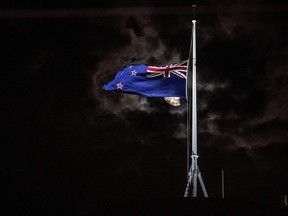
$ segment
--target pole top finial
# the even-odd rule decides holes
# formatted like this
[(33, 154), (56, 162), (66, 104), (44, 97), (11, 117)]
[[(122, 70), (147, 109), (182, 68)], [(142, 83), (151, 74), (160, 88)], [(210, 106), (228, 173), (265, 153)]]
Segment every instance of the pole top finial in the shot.
[(193, 4), (192, 6), (193, 10), (193, 20), (195, 20), (196, 12), (195, 13), (196, 5), (197, 4)]

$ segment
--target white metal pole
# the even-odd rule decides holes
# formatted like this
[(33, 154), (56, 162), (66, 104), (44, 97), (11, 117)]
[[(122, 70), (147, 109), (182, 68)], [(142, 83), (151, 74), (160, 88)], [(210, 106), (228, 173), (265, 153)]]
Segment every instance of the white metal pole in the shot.
[(192, 36), (193, 40), (192, 42), (193, 46), (192, 57), (192, 172), (194, 173), (193, 178), (193, 188), (192, 197), (197, 197), (197, 166), (198, 168), (197, 161), (197, 156), (198, 158), (197, 151), (197, 93), (196, 72), (196, 20), (192, 20)]
[[(197, 180), (199, 179), (200, 184), (205, 197), (208, 197), (208, 195), (200, 172), (198, 166), (197, 157), (198, 159), (197, 150), (197, 85), (196, 81), (197, 77), (196, 70), (196, 26), (195, 11), (196, 5), (192, 5), (193, 9), (192, 32), (190, 45), (188, 66), (187, 81), (186, 96), (187, 94), (187, 154), (189, 157), (187, 157), (187, 166), (188, 176), (186, 189), (183, 197), (197, 197)], [(189, 163), (190, 159), (189, 148), (191, 144), (191, 166)], [(190, 166), (188, 170), (188, 165)]]
[[(187, 109), (187, 172), (188, 176), (187, 180), (187, 184), (185, 192), (184, 197), (188, 197), (192, 196), (193, 186), (194, 172), (194, 164), (192, 154), (193, 156), (192, 143), (192, 68), (193, 38), (193, 34), (191, 30), (191, 38), (189, 51), (188, 66), (187, 74), (186, 89)], [(193, 25), (192, 28), (193, 30)]]

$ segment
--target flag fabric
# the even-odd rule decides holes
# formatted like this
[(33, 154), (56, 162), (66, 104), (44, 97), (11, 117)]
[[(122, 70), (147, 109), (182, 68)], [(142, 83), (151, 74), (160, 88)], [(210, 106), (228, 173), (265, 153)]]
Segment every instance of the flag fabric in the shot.
[(183, 61), (178, 63), (159, 67), (157, 66), (150, 66), (142, 64), (138, 65), (133, 65), (125, 67), (120, 71), (115, 76), (114, 80), (103, 86), (103, 90), (116, 91), (114, 92), (125, 93), (138, 94), (150, 97), (175, 97), (186, 98), (186, 81), (187, 65), (187, 61)]

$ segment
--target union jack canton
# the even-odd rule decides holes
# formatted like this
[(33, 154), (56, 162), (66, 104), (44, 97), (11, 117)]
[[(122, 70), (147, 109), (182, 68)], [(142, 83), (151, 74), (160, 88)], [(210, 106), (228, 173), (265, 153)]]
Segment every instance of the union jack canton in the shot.
[(164, 67), (148, 66), (147, 68), (147, 72), (152, 74), (150, 74), (146, 75), (147, 78), (151, 78), (155, 77), (162, 76), (165, 78), (170, 78), (170, 75), (171, 73), (182, 78), (186, 79), (187, 65), (187, 61), (188, 60), (173, 64), (168, 64), (168, 65)]

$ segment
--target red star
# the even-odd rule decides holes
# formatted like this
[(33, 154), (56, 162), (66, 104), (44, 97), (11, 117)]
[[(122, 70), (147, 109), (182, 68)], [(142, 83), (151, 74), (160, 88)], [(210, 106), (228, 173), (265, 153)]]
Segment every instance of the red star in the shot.
[(122, 89), (123, 85), (121, 82), (117, 84), (117, 89)]
[(131, 70), (131, 75), (136, 76), (137, 73), (134, 69), (132, 72)]

